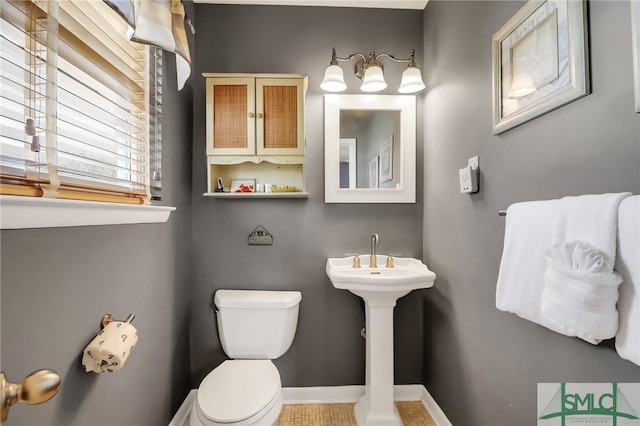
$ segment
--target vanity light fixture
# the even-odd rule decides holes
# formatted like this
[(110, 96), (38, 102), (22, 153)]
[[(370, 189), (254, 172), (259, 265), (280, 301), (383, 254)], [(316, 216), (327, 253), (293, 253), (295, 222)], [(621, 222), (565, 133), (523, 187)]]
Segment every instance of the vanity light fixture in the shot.
[(323, 90), (331, 92), (340, 92), (345, 90), (347, 86), (344, 80), (343, 69), (339, 66), (339, 62), (349, 61), (355, 58), (361, 58), (355, 63), (354, 72), (357, 77), (362, 79), (361, 90), (365, 92), (377, 92), (385, 89), (387, 86), (383, 73), (383, 66), (378, 60), (384, 56), (395, 62), (402, 63), (408, 63), (407, 69), (403, 73), (401, 83), (398, 89), (399, 93), (412, 93), (420, 91), (424, 89), (425, 85), (422, 79), (420, 70), (417, 67), (415, 60), (415, 50), (411, 49), (409, 59), (399, 59), (388, 53), (377, 53), (373, 49), (367, 57), (361, 53), (352, 53), (348, 57), (342, 58), (337, 56), (335, 47), (333, 48), (331, 61), (329, 67), (326, 69), (324, 78), (320, 86)]

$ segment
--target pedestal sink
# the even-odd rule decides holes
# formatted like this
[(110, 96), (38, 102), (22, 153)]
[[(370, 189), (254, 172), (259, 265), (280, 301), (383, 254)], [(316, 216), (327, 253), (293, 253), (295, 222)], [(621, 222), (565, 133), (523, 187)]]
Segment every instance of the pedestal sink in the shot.
[(326, 272), (334, 287), (347, 290), (363, 298), (365, 302), (366, 330), (366, 362), (365, 395), (355, 404), (355, 415), (358, 426), (401, 426), (402, 422), (394, 402), (393, 389), (394, 385), (393, 334), (393, 310), (397, 300), (413, 290), (432, 287), (436, 276), (426, 265), (417, 259), (407, 258), (392, 258), (393, 267), (386, 267), (389, 257), (377, 255), (377, 268), (369, 268), (370, 256), (362, 256), (360, 267), (353, 267), (360, 262), (354, 262), (354, 256), (339, 258), (328, 258), (326, 266)]

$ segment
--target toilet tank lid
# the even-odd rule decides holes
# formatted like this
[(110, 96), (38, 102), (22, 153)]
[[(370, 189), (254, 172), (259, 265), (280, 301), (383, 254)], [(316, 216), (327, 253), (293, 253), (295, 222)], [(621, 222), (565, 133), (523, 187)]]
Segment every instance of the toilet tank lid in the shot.
[(300, 291), (275, 291), (253, 290), (219, 290), (215, 292), (214, 301), (215, 306), (219, 308), (249, 308), (278, 309), (291, 307), (296, 305), (301, 301), (302, 297)]

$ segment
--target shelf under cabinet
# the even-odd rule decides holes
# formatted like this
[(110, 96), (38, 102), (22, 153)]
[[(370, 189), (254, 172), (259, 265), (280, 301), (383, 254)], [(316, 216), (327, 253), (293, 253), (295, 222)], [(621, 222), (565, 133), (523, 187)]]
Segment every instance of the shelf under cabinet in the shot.
[(299, 192), (247, 193), (236, 193), (234, 197), (241, 195), (254, 194), (253, 197), (278, 198), (309, 198), (307, 197), (284, 196), (281, 194), (299, 194), (304, 193), (304, 165), (298, 162), (304, 157), (293, 157), (290, 161), (297, 161), (292, 163), (264, 161), (267, 158), (251, 157), (259, 162), (250, 161), (235, 162), (244, 159), (241, 157), (208, 157), (208, 181), (207, 194), (213, 194), (217, 197), (222, 197), (226, 194), (230, 195), (234, 193), (224, 193), (215, 192), (218, 178), (222, 179), (225, 188), (230, 188), (233, 179), (255, 179), (255, 184), (270, 184), (276, 186), (285, 186), (298, 188)]
[(308, 192), (280, 192), (266, 193), (262, 192), (246, 193), (217, 192), (209, 192), (202, 195), (206, 197), (226, 199), (307, 199), (309, 196)]

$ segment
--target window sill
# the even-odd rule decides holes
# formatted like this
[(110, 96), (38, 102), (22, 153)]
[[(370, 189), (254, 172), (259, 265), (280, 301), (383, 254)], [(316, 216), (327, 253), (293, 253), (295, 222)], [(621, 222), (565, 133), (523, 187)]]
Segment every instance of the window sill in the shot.
[(0, 229), (16, 229), (62, 227), (125, 224), (154, 223), (162, 223), (167, 221), (175, 207), (140, 205), (56, 199), (0, 195)]

